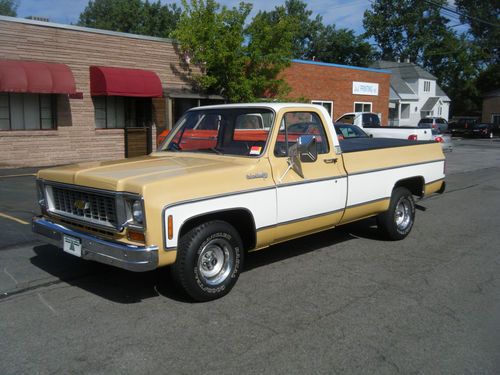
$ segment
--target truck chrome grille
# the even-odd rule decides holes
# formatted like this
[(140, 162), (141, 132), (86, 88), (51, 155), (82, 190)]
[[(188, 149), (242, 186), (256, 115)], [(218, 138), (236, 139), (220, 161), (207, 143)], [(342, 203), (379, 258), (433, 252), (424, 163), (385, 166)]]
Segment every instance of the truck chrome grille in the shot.
[(65, 188), (57, 186), (51, 186), (52, 206), (50, 210), (61, 216), (71, 218), (90, 223), (116, 228), (117, 222), (116, 201), (114, 196), (70, 188)]

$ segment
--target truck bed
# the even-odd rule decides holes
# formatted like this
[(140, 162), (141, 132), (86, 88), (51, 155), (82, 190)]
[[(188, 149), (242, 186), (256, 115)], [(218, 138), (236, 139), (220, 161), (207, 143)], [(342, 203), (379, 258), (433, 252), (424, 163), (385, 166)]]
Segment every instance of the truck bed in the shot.
[(342, 152), (346, 153), (379, 149), (399, 147), (422, 144), (426, 144), (433, 143), (433, 141), (415, 141), (403, 139), (385, 138), (351, 138), (349, 139), (339, 140), (340, 145)]

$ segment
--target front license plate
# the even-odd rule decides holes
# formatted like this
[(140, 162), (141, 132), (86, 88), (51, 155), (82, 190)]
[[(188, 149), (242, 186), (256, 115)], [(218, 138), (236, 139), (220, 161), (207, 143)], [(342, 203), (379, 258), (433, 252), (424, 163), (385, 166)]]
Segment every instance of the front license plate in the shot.
[(82, 246), (81, 244), (81, 240), (77, 238), (64, 235), (63, 238), (63, 250), (66, 252), (76, 256), (81, 257), (81, 250)]

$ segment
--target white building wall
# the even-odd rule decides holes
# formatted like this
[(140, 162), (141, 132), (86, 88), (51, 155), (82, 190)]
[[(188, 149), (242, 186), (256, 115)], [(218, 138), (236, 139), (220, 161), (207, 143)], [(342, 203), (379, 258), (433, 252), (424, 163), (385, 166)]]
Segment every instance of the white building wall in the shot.
[[(429, 98), (437, 96), (436, 91), (437, 84), (435, 80), (429, 79), (415, 79), (413, 80), (405, 80), (405, 82), (415, 93), (418, 98), (417, 100), (412, 100), (404, 99), (403, 95), (401, 95), (402, 98), (398, 104), (399, 126), (417, 126), (418, 123), (422, 116), (421, 110)], [(449, 119), (450, 102), (443, 102), (444, 97), (441, 97), (440, 102), (434, 106), (432, 116), (441, 117), (447, 120)], [(408, 118), (402, 118), (403, 113), (402, 109), (406, 104), (410, 104), (410, 112)], [(429, 82), (430, 84), (429, 90), (425, 92), (425, 82)], [(443, 109), (439, 116), (438, 109), (440, 105)]]
[[(401, 100), (401, 101), (399, 105), (399, 114), (400, 118), (399, 121), (399, 126), (414, 126), (418, 123), (418, 119), (416, 123), (415, 120), (416, 117), (415, 112), (415, 107), (416, 107), (418, 103), (417, 101)], [(403, 109), (405, 105), (409, 105), (409, 117), (407, 118), (402, 118), (403, 113)]]

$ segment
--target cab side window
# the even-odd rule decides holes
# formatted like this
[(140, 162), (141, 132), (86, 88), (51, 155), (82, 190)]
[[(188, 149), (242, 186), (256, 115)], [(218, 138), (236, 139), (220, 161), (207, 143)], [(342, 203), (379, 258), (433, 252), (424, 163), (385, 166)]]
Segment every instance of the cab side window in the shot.
[(274, 151), (275, 156), (280, 157), (284, 157), (288, 156), (288, 149), (297, 142), (297, 140), (300, 136), (307, 135), (311, 135), (315, 136), (319, 154), (329, 153), (329, 147), (324, 126), (321, 121), (319, 116), (313, 112), (288, 112), (283, 117), (281, 123)]
[(380, 125), (380, 121), (377, 115), (375, 114), (367, 113), (363, 113), (362, 116), (362, 120), (363, 126), (370, 127), (379, 127)]

